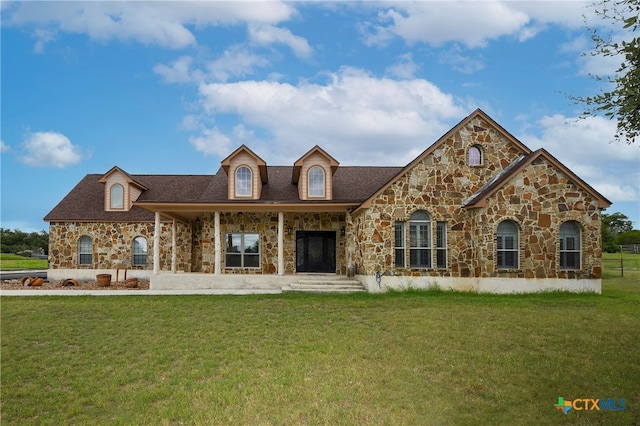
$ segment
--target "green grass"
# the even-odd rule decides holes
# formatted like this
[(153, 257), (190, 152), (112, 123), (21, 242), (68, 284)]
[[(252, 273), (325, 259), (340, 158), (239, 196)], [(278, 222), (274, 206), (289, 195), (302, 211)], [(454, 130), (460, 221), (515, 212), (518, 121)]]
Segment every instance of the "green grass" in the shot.
[(48, 263), (47, 259), (39, 259), (21, 256), (16, 254), (0, 253), (0, 271), (30, 270), (35, 269), (37, 270), (48, 269)]
[[(640, 415), (640, 279), (625, 276), (604, 279), (602, 295), (557, 293), (522, 295), (485, 295), (442, 291), (400, 292), (382, 295), (361, 294), (348, 296), (292, 294), (261, 296), (165, 296), (1, 298), (2, 351), (1, 394), (3, 424), (307, 424), (476, 425), (639, 424)], [(560, 395), (568, 400), (580, 398), (625, 399), (625, 411), (570, 411), (566, 416), (553, 407)]]

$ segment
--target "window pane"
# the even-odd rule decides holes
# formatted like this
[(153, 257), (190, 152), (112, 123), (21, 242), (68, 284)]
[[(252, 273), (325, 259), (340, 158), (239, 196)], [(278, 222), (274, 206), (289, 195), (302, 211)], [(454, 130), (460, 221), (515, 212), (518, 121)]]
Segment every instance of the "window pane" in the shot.
[(256, 255), (252, 254), (250, 255), (245, 255), (244, 258), (244, 267), (259, 267), (259, 255)]
[(92, 241), (90, 237), (86, 236), (82, 236), (79, 241), (79, 263), (84, 265), (92, 263)]
[(395, 247), (404, 247), (404, 223), (402, 222), (396, 222), (395, 225)]
[(244, 253), (255, 253), (255, 254), (259, 253), (259, 235), (257, 234), (244, 234)]
[(225, 260), (225, 266), (228, 267), (240, 267), (242, 266), (241, 262), (242, 258), (240, 254), (237, 254), (227, 253)]
[(310, 169), (308, 176), (309, 180), (308, 185), (308, 190), (309, 196), (324, 196), (324, 186), (325, 184), (324, 171), (322, 168), (315, 166)]
[(405, 250), (403, 249), (396, 249), (395, 252), (395, 266), (398, 267), (402, 267), (406, 266), (404, 265), (405, 259), (404, 261)]
[(496, 240), (497, 242), (497, 267), (500, 269), (516, 269), (518, 266), (519, 248), (518, 235), (518, 229), (514, 222), (508, 221), (504, 221), (498, 225)]
[(472, 165), (480, 165), (481, 163), (481, 152), (479, 148), (474, 146), (470, 147), (468, 152), (469, 156), (469, 164)]
[(227, 234), (227, 241), (226, 252), (229, 253), (241, 253), (241, 234)]
[(560, 228), (560, 269), (580, 269), (580, 229), (577, 223), (572, 221), (570, 221), (562, 224)]
[(243, 166), (238, 168), (236, 172), (236, 195), (243, 196), (251, 196), (252, 177), (251, 170), (247, 167)]
[(111, 208), (115, 209), (122, 208), (124, 203), (123, 196), (123, 188), (121, 185), (117, 184), (112, 186), (111, 187)]

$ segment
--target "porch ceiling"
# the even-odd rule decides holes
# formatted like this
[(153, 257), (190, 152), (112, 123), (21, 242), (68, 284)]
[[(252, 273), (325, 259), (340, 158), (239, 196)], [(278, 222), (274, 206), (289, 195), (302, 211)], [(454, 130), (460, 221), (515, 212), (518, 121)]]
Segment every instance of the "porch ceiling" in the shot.
[(236, 212), (294, 212), (317, 213), (328, 212), (332, 213), (339, 212), (347, 212), (348, 210), (357, 208), (359, 204), (351, 202), (312, 203), (218, 203), (214, 204), (196, 203), (162, 203), (136, 202), (133, 204), (150, 212), (160, 212), (161, 215), (185, 222), (189, 222), (206, 213), (219, 212), (223, 213)]

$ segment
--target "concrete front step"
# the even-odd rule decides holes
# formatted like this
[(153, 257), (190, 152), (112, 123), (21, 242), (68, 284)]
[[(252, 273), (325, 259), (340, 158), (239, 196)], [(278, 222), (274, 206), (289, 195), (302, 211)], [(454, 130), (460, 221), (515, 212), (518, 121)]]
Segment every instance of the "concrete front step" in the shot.
[(297, 282), (292, 283), (288, 286), (281, 287), (283, 292), (291, 291), (306, 292), (329, 293), (343, 293), (364, 292), (365, 290), (363, 285), (357, 280), (322, 279), (321, 279), (302, 279)]

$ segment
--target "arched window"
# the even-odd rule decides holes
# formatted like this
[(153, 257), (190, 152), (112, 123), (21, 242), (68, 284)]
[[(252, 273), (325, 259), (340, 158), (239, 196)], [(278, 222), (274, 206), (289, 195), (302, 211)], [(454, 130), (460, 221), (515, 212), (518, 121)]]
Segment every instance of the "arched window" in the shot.
[(518, 235), (518, 227), (513, 221), (507, 220), (500, 223), (497, 229), (497, 269), (517, 269), (518, 267), (519, 250)]
[(308, 195), (311, 197), (325, 197), (325, 172), (321, 167), (315, 166), (309, 169), (308, 176)]
[(580, 227), (575, 221), (569, 221), (563, 223), (560, 227), (560, 269), (568, 270), (580, 269), (580, 239)]
[(471, 165), (481, 165), (482, 163), (482, 152), (480, 148), (480, 147), (474, 145), (469, 148), (468, 153), (468, 164)]
[(113, 184), (110, 189), (110, 209), (123, 209), (124, 205), (124, 191), (122, 185), (118, 184)]
[(92, 265), (92, 239), (88, 236), (80, 236), (79, 243), (79, 265)]
[(415, 211), (410, 217), (409, 228), (410, 238), (410, 267), (427, 268), (431, 267), (431, 219), (428, 213), (421, 211)]
[(252, 196), (252, 172), (250, 168), (246, 166), (242, 166), (236, 169), (236, 182), (235, 188), (236, 196)]
[(147, 239), (141, 236), (139, 236), (134, 239), (133, 244), (133, 266), (143, 266), (147, 264)]

